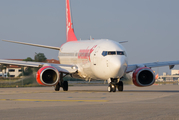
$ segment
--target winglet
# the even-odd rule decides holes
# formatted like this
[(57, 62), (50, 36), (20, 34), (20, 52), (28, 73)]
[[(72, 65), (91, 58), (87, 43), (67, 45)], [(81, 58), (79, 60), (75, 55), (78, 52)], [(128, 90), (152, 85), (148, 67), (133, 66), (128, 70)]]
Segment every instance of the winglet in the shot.
[(72, 26), (71, 14), (70, 9), (70, 4), (69, 0), (66, 0), (66, 38), (67, 42), (72, 41), (77, 41), (76, 34), (75, 36), (74, 30)]

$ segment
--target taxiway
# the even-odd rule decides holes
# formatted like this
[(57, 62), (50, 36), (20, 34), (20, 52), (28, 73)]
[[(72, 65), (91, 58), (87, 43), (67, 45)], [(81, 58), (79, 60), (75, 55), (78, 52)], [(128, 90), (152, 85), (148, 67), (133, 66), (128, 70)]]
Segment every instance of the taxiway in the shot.
[(149, 120), (162, 119), (166, 120), (177, 119), (179, 118), (179, 85), (154, 85), (150, 87), (137, 87), (130, 85), (124, 86), (125, 88), (124, 92), (119, 92), (111, 93), (107, 92), (107, 85), (95, 86), (91, 85), (89, 86), (70, 86), (69, 91), (65, 92), (63, 91), (55, 92), (53, 87), (46, 87), (12, 88), (0, 88), (0, 114), (1, 120), (10, 120), (14, 119), (23, 120), (32, 120), (30, 119), (39, 120), (59, 119), (68, 120), (101, 120), (101, 119), (105, 120), (114, 119), (114, 120), (121, 119), (134, 119), (138, 120), (142, 119)]

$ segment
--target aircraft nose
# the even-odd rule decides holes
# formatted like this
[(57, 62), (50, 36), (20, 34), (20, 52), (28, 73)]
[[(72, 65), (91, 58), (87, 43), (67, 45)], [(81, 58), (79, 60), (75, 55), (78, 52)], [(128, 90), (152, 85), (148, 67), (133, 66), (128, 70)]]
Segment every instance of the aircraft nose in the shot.
[(116, 77), (120, 77), (118, 78), (122, 77), (126, 69), (126, 61), (124, 57), (113, 57), (115, 58), (111, 58), (110, 61), (110, 66), (112, 78), (113, 76), (115, 78)]

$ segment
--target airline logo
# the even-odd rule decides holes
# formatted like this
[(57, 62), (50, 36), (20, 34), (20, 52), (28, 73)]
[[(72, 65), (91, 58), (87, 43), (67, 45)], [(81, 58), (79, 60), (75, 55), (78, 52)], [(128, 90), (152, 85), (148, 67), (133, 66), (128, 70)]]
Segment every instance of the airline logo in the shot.
[(91, 54), (97, 46), (96, 44), (95, 46), (94, 46), (90, 49), (86, 48), (88, 49), (83, 49), (79, 50), (78, 57), (78, 59), (89, 59), (90, 62), (90, 56)]

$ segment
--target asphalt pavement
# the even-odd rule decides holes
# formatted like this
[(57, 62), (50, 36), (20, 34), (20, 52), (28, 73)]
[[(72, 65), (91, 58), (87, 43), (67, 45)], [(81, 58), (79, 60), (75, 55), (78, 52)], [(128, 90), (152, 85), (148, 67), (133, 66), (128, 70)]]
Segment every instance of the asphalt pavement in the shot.
[(108, 119), (115, 120), (153, 120), (159, 119), (166, 120), (179, 120), (179, 85), (155, 85), (148, 87), (137, 87), (132, 85), (128, 85), (124, 86), (124, 92), (118, 92), (112, 93), (107, 92), (107, 85), (94, 85), (86, 86), (80, 85), (78, 86), (70, 86), (68, 92), (60, 91), (54, 91), (54, 87), (38, 87), (16, 88), (0, 88), (0, 119), (3, 120), (43, 120), (55, 119), (68, 120), (110, 120)]

